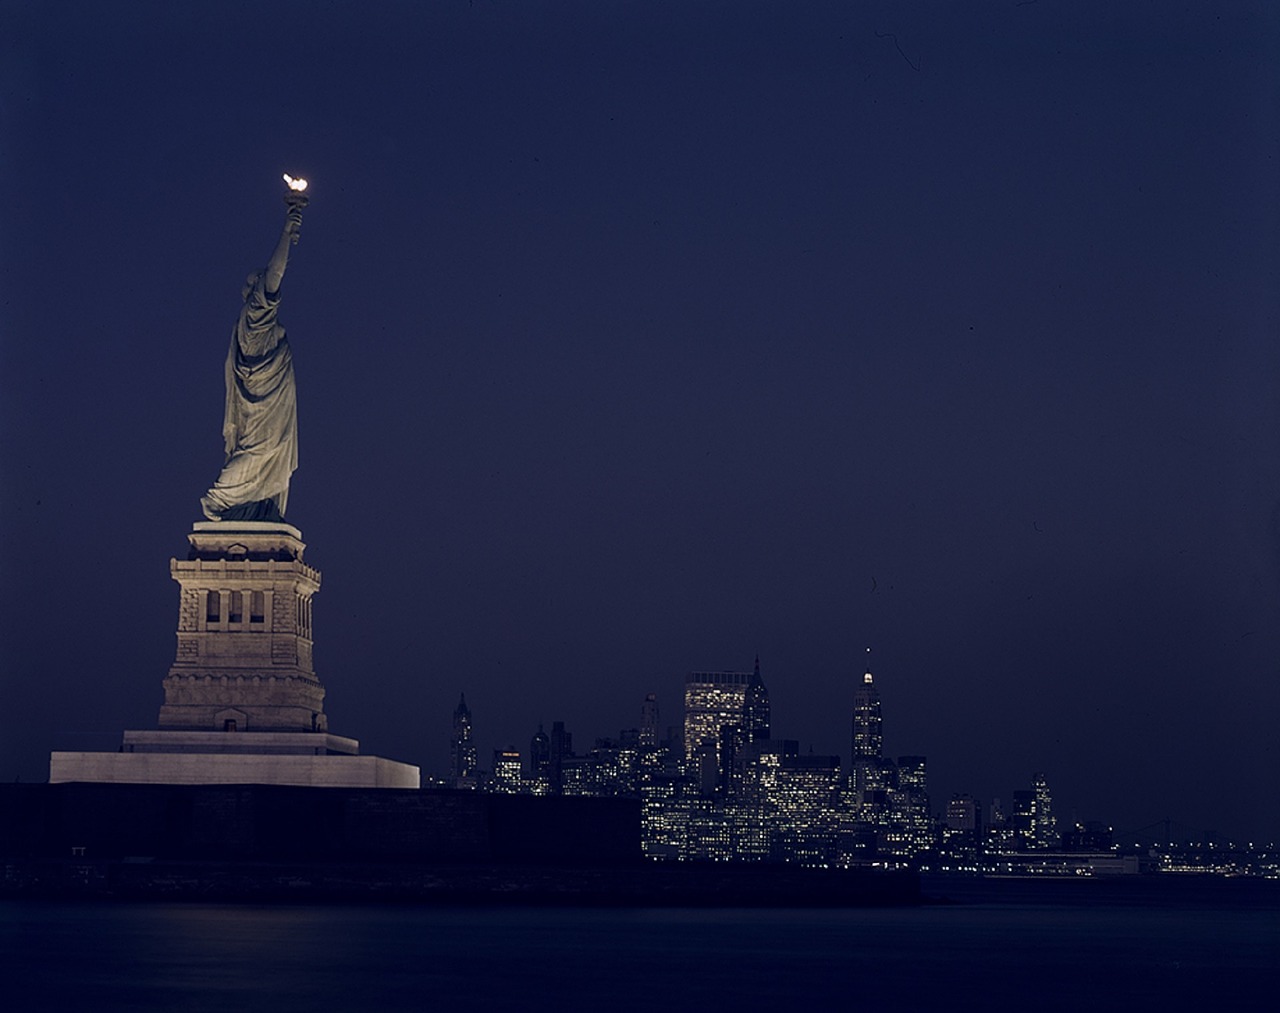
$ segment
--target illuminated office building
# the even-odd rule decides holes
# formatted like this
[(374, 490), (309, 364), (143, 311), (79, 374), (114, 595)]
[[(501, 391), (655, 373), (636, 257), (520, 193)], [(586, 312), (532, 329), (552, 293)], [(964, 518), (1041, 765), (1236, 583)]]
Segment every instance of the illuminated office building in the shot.
[(926, 761), (925, 756), (900, 756), (894, 768), (893, 787), (889, 794), (887, 829), (884, 841), (886, 852), (908, 858), (933, 847), (934, 835), (927, 788)]
[(729, 861), (736, 857), (732, 831), (733, 825), (731, 820), (725, 818), (723, 800), (700, 797), (686, 798), (680, 804), (686, 819), (683, 857), (689, 859), (719, 861)]
[(694, 761), (700, 754), (713, 754), (716, 768), (723, 770), (726, 765), (726, 747), (768, 737), (770, 728), (770, 710), (768, 694), (760, 675), (759, 658), (752, 672), (692, 672), (686, 677), (685, 696), (684, 750), (686, 760)]
[(520, 753), (513, 749), (495, 749), (493, 755), (493, 790), (500, 793), (518, 793), (524, 790)]
[(927, 761), (925, 756), (900, 756), (897, 760), (895, 771), (895, 788), (901, 792), (917, 795), (925, 795), (927, 791)]
[(982, 810), (979, 802), (971, 796), (966, 794), (953, 795), (948, 803), (945, 811), (942, 835), (943, 844), (950, 850), (971, 851), (977, 847), (982, 840), (983, 832)]
[(595, 747), (584, 756), (565, 759), (562, 769), (562, 793), (605, 797), (636, 796), (640, 795), (640, 750), (637, 743), (638, 731), (633, 729), (623, 732), (617, 740), (604, 738), (596, 740)]
[(987, 823), (983, 834), (984, 846), (990, 851), (998, 852), (1013, 849), (1015, 841), (1015, 833), (1012, 819), (999, 797), (994, 797), (990, 806)]
[(1060, 842), (1056, 821), (1052, 811), (1051, 796), (1044, 773), (1036, 772), (1033, 777), (1033, 788), (1029, 791), (1015, 791), (1012, 825), (1016, 847), (1027, 849), (1045, 849), (1056, 848)]
[(834, 845), (840, 777), (840, 757), (800, 753), (798, 742), (791, 740), (758, 740), (743, 747), (735, 762), (735, 793), (726, 805), (737, 818), (736, 846), (739, 857), (816, 864), (826, 863)]
[(685, 857), (685, 844), (688, 820), (687, 813), (681, 803), (684, 780), (678, 776), (659, 774), (644, 779), (640, 787), (642, 848), (648, 858), (676, 860)]
[(1041, 847), (1057, 847), (1060, 842), (1056, 819), (1053, 814), (1051, 796), (1044, 773), (1036, 772), (1033, 778), (1033, 788), (1036, 798), (1036, 834)]

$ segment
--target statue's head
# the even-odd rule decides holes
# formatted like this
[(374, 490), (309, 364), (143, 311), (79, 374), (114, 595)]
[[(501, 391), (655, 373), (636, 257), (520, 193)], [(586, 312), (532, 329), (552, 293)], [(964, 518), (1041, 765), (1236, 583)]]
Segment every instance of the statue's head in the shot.
[(252, 273), (247, 277), (245, 285), (242, 291), (242, 299), (246, 301), (258, 282), (265, 274), (265, 270), (260, 270)]

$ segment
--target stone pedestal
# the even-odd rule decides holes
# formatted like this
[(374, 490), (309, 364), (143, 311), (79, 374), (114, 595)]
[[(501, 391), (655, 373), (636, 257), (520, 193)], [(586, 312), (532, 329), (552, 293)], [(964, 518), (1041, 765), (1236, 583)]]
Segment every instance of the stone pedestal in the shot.
[(303, 562), (304, 544), (297, 529), (284, 523), (198, 522), (189, 536), (191, 550), (187, 560), (171, 560), (171, 575), (181, 585), (176, 658), (164, 682), (164, 702), (158, 719), (161, 730), (322, 732), (328, 727), (323, 712), (324, 691), (312, 665), (311, 599), (320, 586), (320, 573)]
[(359, 756), (358, 741), (328, 733), (323, 707), (325, 693), (312, 665), (311, 599), (320, 586), (320, 573), (303, 562), (304, 543), (297, 528), (283, 523), (222, 521), (196, 523), (188, 537), (191, 547), (187, 560), (171, 560), (171, 574), (181, 587), (176, 657), (165, 679), (158, 731), (127, 731), (119, 753), (54, 752), (51, 757), (50, 782), (79, 781), (145, 783), (245, 783), (371, 787), (419, 787), (419, 768), (382, 758)]

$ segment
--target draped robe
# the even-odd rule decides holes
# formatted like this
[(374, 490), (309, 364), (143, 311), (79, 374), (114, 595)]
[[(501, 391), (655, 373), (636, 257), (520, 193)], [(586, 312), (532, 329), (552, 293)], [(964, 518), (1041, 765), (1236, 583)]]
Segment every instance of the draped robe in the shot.
[(290, 477), (297, 466), (296, 392), (292, 359), (284, 328), (277, 321), (279, 295), (266, 293), (263, 273), (252, 278), (233, 334), (225, 368), (226, 392), (223, 431), (226, 455), (224, 466), (213, 487), (201, 499), (202, 510), (209, 519), (282, 521), (286, 507)]

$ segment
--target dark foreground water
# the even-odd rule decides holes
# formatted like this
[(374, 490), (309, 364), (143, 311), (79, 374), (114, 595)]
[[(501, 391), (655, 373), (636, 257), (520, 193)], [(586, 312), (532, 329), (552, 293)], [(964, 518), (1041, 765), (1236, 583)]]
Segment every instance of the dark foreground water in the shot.
[(1011, 888), (992, 896), (970, 890), (963, 903), (912, 908), (856, 910), (749, 910), (258, 906), (0, 901), (0, 1009), (76, 1011), (290, 1011), (643, 1010), (659, 1013), (682, 1010), (1004, 1010), (1268, 1010), (1280, 1008), (1280, 910), (1274, 890), (1261, 896), (1201, 890), (1187, 894), (1053, 892)]

